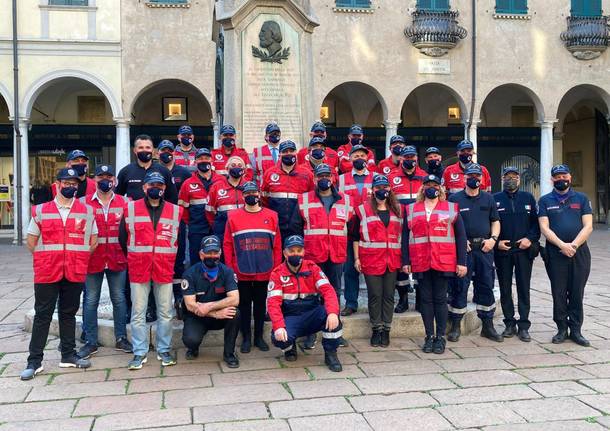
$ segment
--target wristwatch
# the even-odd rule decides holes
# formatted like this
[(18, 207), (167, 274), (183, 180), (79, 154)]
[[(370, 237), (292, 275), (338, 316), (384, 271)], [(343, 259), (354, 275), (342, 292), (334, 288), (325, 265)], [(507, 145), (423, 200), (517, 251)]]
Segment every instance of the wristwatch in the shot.
[(493, 235), (489, 238), (493, 239), (497, 244), (498, 240), (498, 237), (494, 235)]

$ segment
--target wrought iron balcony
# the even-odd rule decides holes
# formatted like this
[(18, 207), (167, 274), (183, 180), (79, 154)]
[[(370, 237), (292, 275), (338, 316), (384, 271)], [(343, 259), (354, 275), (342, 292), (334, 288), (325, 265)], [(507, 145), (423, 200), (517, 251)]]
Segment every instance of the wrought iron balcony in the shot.
[(599, 57), (606, 49), (610, 40), (610, 30), (607, 16), (595, 16), (591, 17), (569, 16), (567, 20), (568, 27), (566, 31), (562, 32), (560, 36), (566, 47), (572, 54), (576, 58), (582, 60), (590, 60)]
[(415, 47), (419, 49), (423, 54), (434, 57), (438, 57), (446, 54), (448, 50), (454, 48), (460, 39), (466, 38), (467, 30), (459, 25), (457, 19), (459, 12), (450, 10), (436, 11), (423, 10), (419, 9), (412, 13), (413, 20), (411, 25), (405, 29), (404, 33), (408, 37)]

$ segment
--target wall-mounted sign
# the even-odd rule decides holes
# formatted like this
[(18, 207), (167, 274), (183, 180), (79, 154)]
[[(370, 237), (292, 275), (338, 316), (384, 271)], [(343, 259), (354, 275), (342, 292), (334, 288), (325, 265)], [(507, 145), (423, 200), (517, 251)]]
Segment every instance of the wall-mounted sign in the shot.
[(450, 59), (418, 59), (418, 74), (442, 74), (447, 75), (451, 73), (450, 66)]
[(0, 202), (5, 202), (10, 201), (10, 191), (9, 186), (4, 184), (0, 184)]

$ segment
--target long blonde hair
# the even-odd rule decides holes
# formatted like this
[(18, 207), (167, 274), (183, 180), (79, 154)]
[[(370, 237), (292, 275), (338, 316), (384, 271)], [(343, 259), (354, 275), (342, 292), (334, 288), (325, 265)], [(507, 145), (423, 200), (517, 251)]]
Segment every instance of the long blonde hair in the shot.
[[(394, 213), (397, 217), (401, 217), (401, 206), (392, 190), (390, 188), (386, 203), (389, 210)], [(378, 204), (374, 194), (371, 189), (371, 193), (369, 198), (369, 202), (375, 214), (378, 215)]]
[[(416, 198), (416, 202), (423, 202), (425, 199), (424, 189), (424, 185), (422, 183), (422, 185), (418, 191)], [(446, 194), (445, 189), (441, 184), (439, 191), (439, 195), (438, 197), (439, 201), (443, 201), (446, 200)]]

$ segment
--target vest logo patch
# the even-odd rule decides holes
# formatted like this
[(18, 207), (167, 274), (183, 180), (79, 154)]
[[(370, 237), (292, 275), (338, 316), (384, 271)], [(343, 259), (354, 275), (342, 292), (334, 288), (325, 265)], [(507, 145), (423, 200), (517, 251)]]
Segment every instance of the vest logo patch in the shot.
[(280, 281), (281, 279), (282, 283), (288, 283), (290, 280), (290, 276), (280, 276)]
[(339, 151), (337, 153), (339, 157), (343, 156), (344, 152), (343, 150)]
[(216, 160), (221, 161), (223, 158), (224, 157), (220, 154), (216, 154), (215, 157)]
[(227, 195), (227, 191), (225, 189), (221, 189), (218, 191), (218, 195), (222, 197), (226, 196)]
[(452, 180), (458, 180), (460, 176), (458, 173), (453, 173), (450, 175)]
[(271, 181), (275, 182), (279, 181), (280, 177), (277, 173), (275, 173), (270, 176)]
[(268, 284), (268, 291), (272, 291), (274, 289), (275, 285), (273, 281), (270, 281)]
[(386, 167), (383, 168), (383, 173), (385, 174), (389, 174), (391, 170), (391, 168), (386, 166)]
[(198, 184), (192, 183), (190, 184), (189, 185), (191, 190), (198, 190), (199, 186)]
[(400, 177), (396, 177), (393, 179), (393, 183), (396, 185), (400, 184), (402, 182), (402, 178)]
[(182, 291), (183, 290), (187, 290), (189, 286), (189, 283), (187, 279), (182, 279), (181, 284)]

